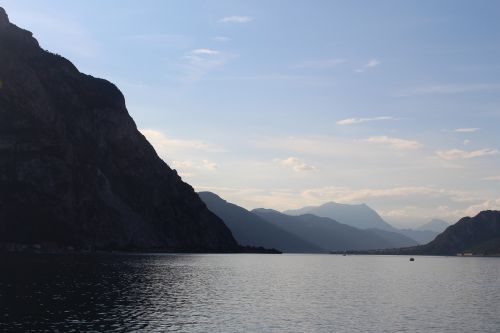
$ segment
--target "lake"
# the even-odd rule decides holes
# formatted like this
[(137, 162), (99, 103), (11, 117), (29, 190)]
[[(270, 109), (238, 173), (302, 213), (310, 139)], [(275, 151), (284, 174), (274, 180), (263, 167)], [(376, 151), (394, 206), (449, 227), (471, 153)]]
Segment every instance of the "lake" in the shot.
[(41, 331), (80, 332), (84, 331), (207, 332), (494, 332), (500, 332), (500, 258), (417, 257), (414, 263), (404, 256), (272, 255), (235, 254), (219, 255), (51, 255), (2, 254), (0, 268), (0, 331)]

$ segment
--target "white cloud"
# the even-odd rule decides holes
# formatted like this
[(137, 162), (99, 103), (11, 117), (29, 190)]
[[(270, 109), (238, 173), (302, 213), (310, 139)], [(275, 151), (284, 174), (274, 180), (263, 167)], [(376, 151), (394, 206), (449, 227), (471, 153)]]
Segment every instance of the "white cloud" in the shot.
[(358, 73), (360, 73), (364, 72), (369, 69), (372, 69), (379, 66), (381, 63), (379, 60), (375, 59), (371, 59), (361, 68), (355, 69), (354, 71)]
[(326, 69), (333, 68), (345, 62), (343, 59), (324, 59), (326, 60), (322, 60), (306, 61), (293, 67), (297, 68), (301, 68), (322, 69)]
[(500, 92), (500, 84), (437, 84), (435, 85), (430, 85), (412, 88), (407, 91), (399, 95), (402, 96), (411, 96), (415, 95), (436, 94), (458, 94), (478, 92)]
[(374, 121), (391, 120), (396, 120), (398, 119), (393, 117), (387, 116), (379, 116), (381, 117), (365, 118), (350, 118), (337, 121), (338, 126), (339, 125), (349, 125), (361, 123)]
[(453, 130), (453, 132), (462, 133), (470, 133), (475, 132), (479, 130), (479, 128), (460, 128)]
[(184, 80), (190, 82), (200, 80), (205, 75), (212, 70), (225, 65), (227, 61), (234, 57), (234, 55), (227, 54), (220, 51), (206, 48), (199, 48), (191, 51), (181, 58), (185, 62), (179, 66), (185, 71)]
[(193, 164), (192, 162), (188, 160), (184, 161), (178, 161), (174, 160), (172, 163), (172, 167), (176, 169), (183, 168), (190, 168), (194, 165)]
[(229, 42), (231, 39), (229, 37), (221, 36), (217, 36), (213, 38), (214, 41), (222, 43)]
[(469, 159), (479, 157), (499, 154), (500, 152), (495, 149), (486, 148), (482, 149), (473, 151), (466, 151), (458, 149), (442, 150), (436, 151), (436, 155), (443, 159), (447, 160), (464, 159)]
[(412, 187), (400, 187), (376, 189), (367, 188), (363, 189), (353, 189), (345, 187), (327, 187), (310, 189), (303, 191), (303, 196), (307, 199), (322, 202), (332, 201), (344, 203), (351, 203), (360, 202), (369, 198), (381, 198), (394, 197), (399, 198), (405, 196), (413, 196), (418, 195), (423, 196), (442, 197), (446, 197), (456, 202), (465, 202), (475, 200), (477, 198), (465, 192), (425, 186), (414, 186)]
[(220, 23), (248, 23), (254, 20), (252, 19), (254, 18), (247, 16), (227, 16), (229, 17), (225, 17), (219, 20)]
[(303, 161), (295, 157), (290, 157), (286, 159), (276, 159), (275, 161), (279, 163), (284, 166), (291, 168), (295, 171), (298, 172), (312, 172), (318, 170), (314, 166), (307, 164)]
[(180, 175), (184, 177), (192, 177), (203, 171), (216, 171), (220, 166), (216, 163), (205, 159), (200, 161), (184, 160), (180, 161), (175, 159), (171, 164), (174, 169), (178, 170)]
[(367, 68), (373, 68), (378, 66), (382, 63), (378, 60), (376, 59), (372, 59), (364, 66)]
[(168, 154), (172, 151), (177, 150), (195, 150), (207, 152), (223, 152), (224, 149), (212, 145), (200, 140), (195, 140), (175, 139), (168, 137), (163, 133), (157, 130), (151, 129), (140, 129), (140, 131), (148, 140), (160, 154)]
[(205, 55), (210, 56), (219, 55), (220, 53), (219, 51), (205, 48), (201, 48), (199, 49), (195, 49), (191, 51), (192, 54), (197, 55)]
[(500, 181), (500, 176), (492, 176), (488, 177), (482, 178), (482, 180), (489, 181)]
[(362, 141), (369, 143), (387, 145), (394, 149), (399, 150), (411, 150), (420, 148), (423, 145), (416, 141), (390, 137), (386, 136), (374, 136)]
[(210, 171), (214, 171), (218, 169), (218, 164), (211, 162), (207, 160), (203, 160), (202, 163), (204, 168)]
[(478, 214), (480, 212), (486, 210), (500, 210), (500, 199), (495, 199), (497, 200), (487, 200), (481, 203), (468, 207), (465, 211), (465, 215), (470, 216), (474, 216)]
[(463, 141), (464, 146), (465, 145), (466, 145), (470, 143), (470, 140), (466, 139)]

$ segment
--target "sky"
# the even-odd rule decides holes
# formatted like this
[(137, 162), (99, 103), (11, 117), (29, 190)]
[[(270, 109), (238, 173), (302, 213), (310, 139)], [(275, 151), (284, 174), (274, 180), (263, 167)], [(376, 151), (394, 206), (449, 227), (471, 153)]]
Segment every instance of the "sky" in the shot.
[(425, 0), (391, 1), (270, 0), (262, 1), (219, 0), (209, 1), (136, 1), (116, 0), (56, 1), (0, 0), (12, 22), (32, 32), (43, 48), (67, 57), (83, 72), (114, 82), (125, 94), (128, 110), (140, 130), (152, 143), (161, 157), (198, 191), (213, 191), (229, 201), (250, 209), (262, 207), (284, 210), (333, 201), (343, 203), (366, 203), (397, 227), (413, 227), (432, 218), (442, 218), (450, 223), (485, 209), (500, 209), (500, 1)]

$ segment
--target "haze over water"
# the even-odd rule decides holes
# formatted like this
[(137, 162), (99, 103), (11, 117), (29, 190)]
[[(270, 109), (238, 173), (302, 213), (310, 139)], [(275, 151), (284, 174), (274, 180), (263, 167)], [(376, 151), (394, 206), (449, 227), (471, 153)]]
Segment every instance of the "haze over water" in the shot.
[(127, 256), (105, 255), (100, 256), (72, 255), (10, 255), (2, 257), (2, 273), (0, 277), (0, 329), (67, 331), (110, 331), (249, 332), (342, 332), (346, 331), (377, 332), (497, 332), (500, 327), (500, 281), (500, 262), (493, 258), (417, 257), (414, 263), (405, 256), (269, 255), (135, 255)]

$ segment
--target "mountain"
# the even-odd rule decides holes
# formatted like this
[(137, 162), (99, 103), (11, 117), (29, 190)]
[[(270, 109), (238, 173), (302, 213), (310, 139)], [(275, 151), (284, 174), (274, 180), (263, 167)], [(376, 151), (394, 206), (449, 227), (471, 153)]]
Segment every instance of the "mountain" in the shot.
[(403, 234), (398, 230), (397, 232), (377, 229), (364, 229), (367, 231), (378, 236), (390, 244), (390, 247), (395, 248), (413, 246), (420, 244), (416, 240)]
[(221, 218), (229, 228), (238, 243), (242, 245), (277, 249), (283, 252), (296, 253), (312, 253), (323, 252), (324, 250), (281, 228), (276, 226), (245, 209), (234, 204), (228, 202), (211, 192), (202, 192), (197, 193), (211, 211)]
[(465, 217), (461, 219), (453, 225), (448, 227), (444, 232), (437, 236), (435, 240), (419, 249), (422, 253), (429, 254), (435, 254), (454, 255), (458, 253), (493, 254), (500, 254), (500, 211), (484, 211), (473, 217)]
[(432, 219), (432, 220), (428, 222), (417, 228), (417, 230), (423, 231), (430, 230), (428, 231), (433, 231), (439, 233), (443, 232), (449, 225), (447, 222), (439, 219)]
[(124, 97), (117, 87), (108, 81), (83, 74), (67, 59), (43, 50), (29, 32), (11, 24), (5, 11), (0, 7), (0, 243), (37, 244), (42, 246), (106, 249), (156, 249), (166, 251), (235, 251), (238, 246), (230, 231), (216, 215), (210, 212), (191, 187), (182, 181), (178, 174), (159, 158), (153, 148), (139, 131), (127, 111)]
[(384, 231), (362, 230), (343, 224), (331, 219), (308, 214), (296, 216), (287, 215), (274, 210), (266, 209), (256, 209), (251, 212), (275, 225), (290, 232), (327, 251), (360, 250), (394, 248), (406, 244), (402, 246), (416, 245), (416, 243), (408, 238), (406, 242), (400, 242), (401, 238), (406, 238), (399, 234), (396, 240), (391, 240), (389, 234)]
[(435, 239), (435, 237), (440, 233), (430, 230), (423, 230), (403, 229), (399, 229), (398, 232), (414, 240), (421, 245), (426, 244)]
[(483, 211), (473, 217), (465, 217), (449, 227), (428, 244), (414, 247), (408, 247), (397, 249), (370, 251), (360, 251), (359, 253), (379, 254), (422, 255), (453, 255), (460, 254), (489, 255), (500, 256), (500, 211), (493, 211)]
[(356, 205), (340, 204), (331, 202), (318, 206), (310, 206), (295, 210), (288, 210), (283, 212), (284, 214), (298, 216), (296, 215), (312, 214), (317, 216), (329, 218), (359, 229), (368, 229), (373, 228), (390, 231), (397, 232), (397, 230), (381, 218), (375, 210), (364, 204)]

